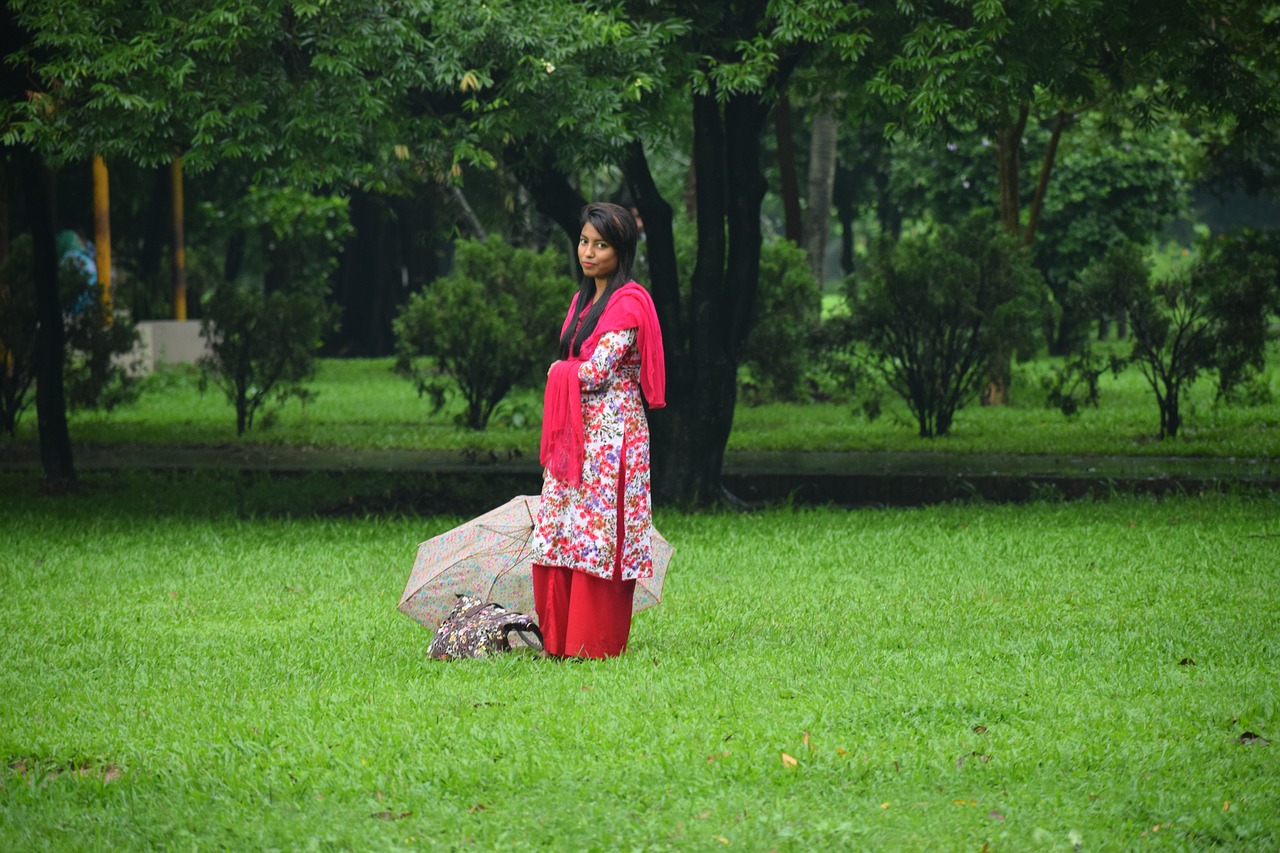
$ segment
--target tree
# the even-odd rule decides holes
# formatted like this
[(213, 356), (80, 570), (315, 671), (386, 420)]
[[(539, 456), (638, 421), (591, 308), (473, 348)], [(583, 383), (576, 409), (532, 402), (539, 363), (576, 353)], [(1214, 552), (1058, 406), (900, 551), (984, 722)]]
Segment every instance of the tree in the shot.
[(397, 107), (409, 82), (424, 79), (428, 63), (421, 62), (425, 9), (416, 5), (391, 7), (381, 3), (316, 6), (278, 0), (258, 4), (181, 2), (147, 6), (119, 0), (70, 0), (58, 4), (13, 0), (4, 7), (5, 86), (0, 111), (4, 145), (19, 157), (34, 245), (40, 331), (37, 392), (42, 458), (49, 479), (74, 478), (62, 376), (49, 165), (86, 160), (95, 153), (143, 164), (167, 163), (180, 148), (187, 170), (198, 172), (226, 163), (252, 164), (262, 181), (282, 177), (305, 185), (362, 183), (385, 187), (413, 169), (396, 157)]
[(894, 244), (884, 243), (872, 259), (852, 296), (851, 336), (868, 346), (887, 385), (905, 400), (916, 419), (922, 439), (945, 435), (952, 425), (954, 413), (974, 397), (985, 383), (993, 361), (1000, 353), (1012, 351), (1033, 337), (1046, 296), (1042, 279), (1031, 265), (1029, 253), (1010, 236), (999, 233), (981, 213), (954, 228), (940, 225), (934, 234), (906, 237)]

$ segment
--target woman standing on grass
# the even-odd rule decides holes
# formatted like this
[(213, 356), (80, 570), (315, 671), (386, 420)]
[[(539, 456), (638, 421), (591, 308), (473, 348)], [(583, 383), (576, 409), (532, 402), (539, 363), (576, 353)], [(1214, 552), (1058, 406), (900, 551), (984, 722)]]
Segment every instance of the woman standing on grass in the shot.
[(560, 357), (548, 371), (540, 460), (546, 468), (535, 532), (534, 601), (546, 651), (549, 655), (599, 658), (622, 654), (628, 642), (636, 579), (652, 575), (649, 434), (644, 402), (652, 408), (664, 406), (665, 378), (661, 333), (651, 296), (630, 278), (638, 237), (636, 221), (624, 207), (595, 202), (583, 208), (577, 252), (583, 278), (560, 333)]

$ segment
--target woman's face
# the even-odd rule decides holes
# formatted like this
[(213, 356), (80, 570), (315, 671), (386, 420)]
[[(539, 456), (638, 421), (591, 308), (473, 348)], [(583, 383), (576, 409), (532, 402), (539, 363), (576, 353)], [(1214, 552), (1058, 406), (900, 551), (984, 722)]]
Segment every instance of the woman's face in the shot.
[(582, 226), (578, 247), (578, 257), (584, 276), (599, 279), (607, 279), (618, 267), (618, 259), (614, 247), (602, 238), (594, 226), (589, 222)]

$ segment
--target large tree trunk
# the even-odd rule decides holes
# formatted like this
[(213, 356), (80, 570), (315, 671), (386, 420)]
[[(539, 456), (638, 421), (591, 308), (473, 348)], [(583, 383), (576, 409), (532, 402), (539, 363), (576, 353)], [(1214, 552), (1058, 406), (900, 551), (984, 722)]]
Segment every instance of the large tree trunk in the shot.
[[(769, 109), (759, 96), (734, 95), (721, 108), (713, 93), (694, 96), (694, 162), (698, 164), (696, 212), (698, 249), (690, 293), (687, 333), (668, 341), (668, 407), (655, 413), (652, 422), (654, 449), (654, 489), (657, 500), (685, 505), (704, 505), (726, 499), (722, 478), (724, 452), (733, 422), (737, 367), (744, 341), (754, 319), (761, 242), (760, 211), (766, 187), (760, 164), (760, 135)], [(671, 335), (670, 327), (664, 322), (664, 334)]]
[(53, 190), (52, 175), (38, 154), (25, 148), (18, 157), (32, 239), (37, 319), (36, 359), (37, 387), (36, 405), (42, 465), (47, 479), (52, 482), (73, 482), (76, 478), (68, 426), (63, 378), (64, 352), (62, 313), (59, 296), (54, 214), (52, 208)]
[(835, 172), (838, 135), (838, 126), (833, 112), (827, 106), (820, 106), (811, 121), (811, 138), (808, 177), (808, 207), (805, 223), (804, 244), (811, 272), (821, 292), (824, 280), (826, 240), (829, 229), (830, 213)]
[(518, 149), (512, 148), (507, 151), (509, 163), (514, 164), (513, 172), (530, 193), (538, 210), (562, 228), (572, 245), (576, 245), (581, 227), (581, 211), (587, 202), (555, 165), (553, 153), (548, 152), (535, 163), (529, 162)]

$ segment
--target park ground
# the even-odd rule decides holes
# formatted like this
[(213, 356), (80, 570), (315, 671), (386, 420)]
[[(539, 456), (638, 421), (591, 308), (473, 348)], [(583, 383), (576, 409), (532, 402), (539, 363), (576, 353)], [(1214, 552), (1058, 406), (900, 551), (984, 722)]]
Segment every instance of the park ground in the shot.
[[(1280, 759), (1276, 755), (1280, 604), (1280, 500), (1273, 489), (1242, 486), (1067, 501), (1050, 489), (1025, 502), (995, 503), (976, 496), (923, 507), (776, 506), (751, 512), (657, 513), (656, 525), (677, 547), (661, 605), (637, 615), (630, 652), (610, 662), (558, 663), (515, 654), (497, 660), (444, 664), (425, 659), (429, 632), (395, 611), (418, 544), (464, 518), (461, 506), (376, 502), (407, 475), (366, 469), (150, 465), (85, 467), (78, 488), (52, 492), (23, 464), (0, 471), (0, 519), (3, 523), (0, 696), (0, 847), (7, 849), (433, 849), (716, 850), (1260, 850), (1280, 848)], [(235, 453), (317, 454), (341, 428), (311, 411), (285, 411), (276, 427), (244, 442), (207, 438), (227, 426), (221, 401), (191, 396), (177, 446)], [(96, 415), (78, 424), (104, 452), (161, 452), (165, 430), (135, 413), (132, 427)], [(523, 464), (515, 421), (477, 443), (420, 448), (476, 467)], [(1252, 435), (1222, 427), (1221, 447), (1251, 447), (1277, 429), (1267, 414)], [(1230, 471), (1280, 454), (1192, 453)], [(1132, 458), (1165, 459), (1134, 437)], [(1207, 441), (1207, 417), (1184, 442)], [(311, 429), (309, 444), (279, 439)], [(746, 409), (743, 424), (769, 414)]]

